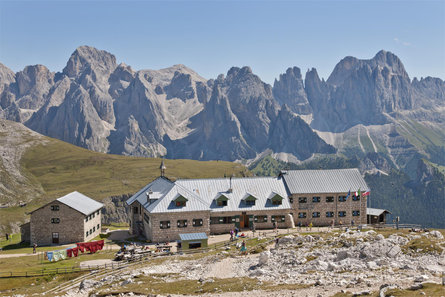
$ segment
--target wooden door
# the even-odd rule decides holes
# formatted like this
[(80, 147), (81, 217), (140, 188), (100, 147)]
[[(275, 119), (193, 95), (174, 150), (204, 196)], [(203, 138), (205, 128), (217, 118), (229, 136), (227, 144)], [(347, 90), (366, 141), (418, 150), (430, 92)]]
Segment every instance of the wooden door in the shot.
[(52, 243), (54, 244), (58, 244), (59, 242), (59, 233), (52, 233)]

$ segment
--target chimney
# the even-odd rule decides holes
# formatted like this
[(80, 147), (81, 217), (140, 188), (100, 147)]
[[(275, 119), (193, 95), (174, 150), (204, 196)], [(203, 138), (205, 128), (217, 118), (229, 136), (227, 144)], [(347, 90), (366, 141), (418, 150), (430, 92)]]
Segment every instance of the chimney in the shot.
[(229, 181), (230, 185), (229, 188), (227, 192), (230, 193), (232, 193), (233, 189), (232, 191), (232, 179), (233, 175), (231, 176), (230, 177)]

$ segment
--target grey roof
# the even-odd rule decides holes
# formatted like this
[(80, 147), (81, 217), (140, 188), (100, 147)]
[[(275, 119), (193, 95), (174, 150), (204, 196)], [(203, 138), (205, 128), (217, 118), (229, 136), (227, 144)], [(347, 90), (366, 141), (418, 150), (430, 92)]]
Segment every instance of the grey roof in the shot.
[[(232, 178), (231, 184), (232, 192), (228, 191), (230, 187), (230, 178), (204, 179), (186, 179), (173, 182), (163, 178), (158, 178), (143, 188), (125, 202), (129, 205), (137, 201), (151, 213), (181, 212), (200, 211), (222, 212), (231, 211), (262, 210), (287, 209), (291, 209), (288, 199), (284, 199), (281, 205), (273, 205), (270, 199), (277, 194), (284, 198), (289, 196), (281, 177), (257, 177), (253, 178)], [(185, 207), (177, 207), (173, 201), (180, 195), (188, 200)], [(160, 197), (153, 202), (147, 203), (146, 191), (151, 191)], [(222, 195), (228, 198), (227, 206), (217, 206), (216, 199)], [(247, 205), (243, 199), (250, 195), (256, 197), (255, 205)]]
[(199, 240), (208, 239), (206, 233), (186, 233), (184, 234), (179, 234), (180, 240), (182, 241)]
[(370, 190), (368, 186), (361, 175), (358, 169), (354, 168), (355, 169), (344, 169), (322, 170), (298, 170), (282, 171), (282, 175), (289, 190), (292, 194), (331, 193), (346, 193), (350, 190), (355, 192), (359, 189), (363, 192)]
[(129, 198), (126, 202), (129, 206), (136, 201), (145, 207), (148, 207), (147, 197), (146, 194), (152, 192), (152, 194), (150, 194), (150, 198), (155, 199), (159, 199), (163, 197), (174, 185), (174, 183), (166, 178), (160, 177), (153, 181), (148, 184), (135, 194)]
[(367, 215), (375, 216), (379, 216), (383, 213), (386, 212), (390, 214), (392, 213), (387, 210), (383, 209), (370, 208), (367, 208)]
[(76, 191), (73, 192), (68, 194), (64, 196), (57, 199), (56, 200), (82, 213), (85, 215), (88, 215), (102, 208), (103, 204), (92, 199)]
[[(290, 209), (291, 207), (287, 198), (283, 200), (281, 205), (273, 205), (269, 198), (274, 193), (278, 194), (284, 198), (289, 196), (284, 185), (282, 178), (278, 177), (254, 177), (250, 178), (232, 178), (230, 187), (230, 178), (204, 179), (191, 179), (177, 180), (176, 184), (180, 185), (188, 189), (197, 195), (206, 203), (207, 207), (211, 212), (242, 211), (250, 210), (255, 211), (261, 210)], [(222, 194), (228, 198), (227, 206), (217, 206), (216, 199)], [(256, 197), (255, 205), (247, 205), (244, 199), (250, 195)], [(231, 186), (232, 192), (228, 191)]]

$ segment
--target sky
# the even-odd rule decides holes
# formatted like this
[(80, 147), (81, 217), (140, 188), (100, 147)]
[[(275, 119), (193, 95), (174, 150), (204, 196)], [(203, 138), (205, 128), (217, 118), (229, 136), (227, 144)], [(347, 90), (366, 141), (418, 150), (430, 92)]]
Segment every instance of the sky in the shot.
[(242, 1), (62, 1), (0, 1), (0, 62), (17, 72), (28, 65), (43, 64), (53, 71), (62, 71), (71, 54), (78, 46), (87, 45), (108, 51), (116, 56), (118, 63), (123, 62), (135, 69), (160, 69), (176, 64), (183, 64), (191, 68), (207, 79), (215, 78), (222, 73), (226, 74), (232, 66), (249, 66), (264, 82), (271, 83), (289, 67), (296, 66), (301, 68), (303, 75), (310, 68), (315, 67), (321, 77), (327, 78), (337, 63), (347, 55), (369, 60), (381, 49), (393, 52), (401, 59), (411, 78), (431, 76), (445, 79), (445, 1)]

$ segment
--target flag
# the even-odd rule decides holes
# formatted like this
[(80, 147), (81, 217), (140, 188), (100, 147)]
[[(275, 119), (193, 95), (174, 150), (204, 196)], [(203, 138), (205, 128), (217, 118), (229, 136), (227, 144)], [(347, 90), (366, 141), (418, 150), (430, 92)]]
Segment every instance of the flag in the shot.
[(367, 191), (362, 194), (363, 198), (364, 196), (368, 196), (370, 193), (369, 189), (368, 191)]
[(351, 190), (350, 189), (346, 197), (345, 201), (348, 199), (351, 194)]
[(355, 196), (357, 197), (360, 197), (361, 196), (361, 192), (359, 187), (358, 191), (355, 192)]

